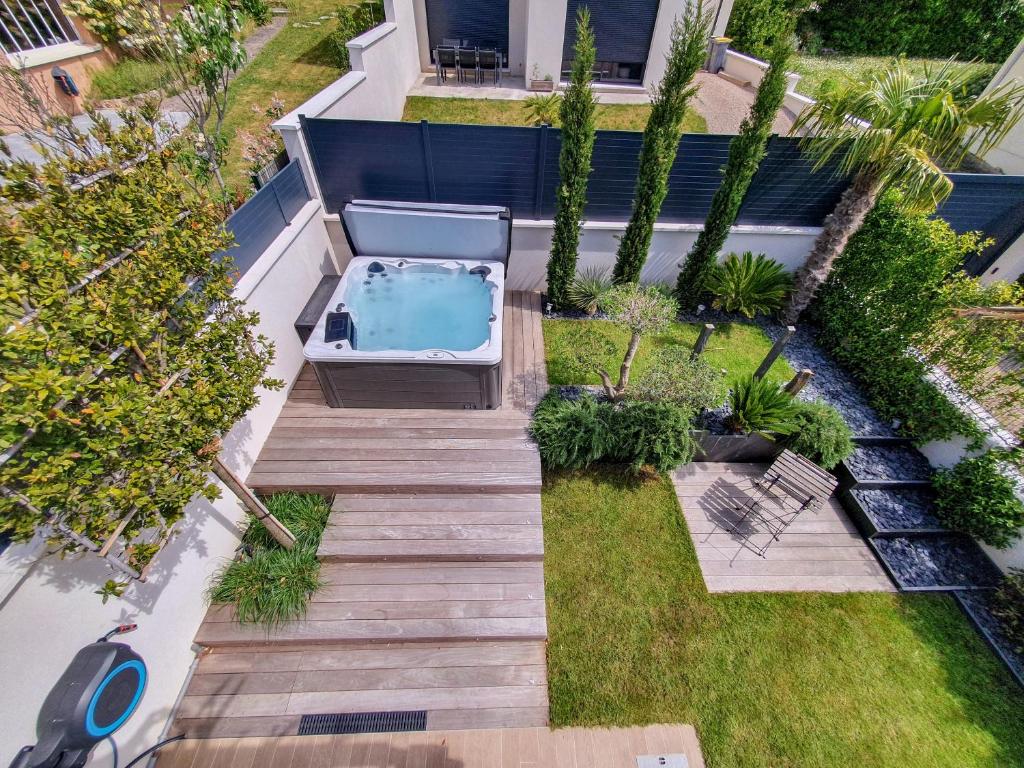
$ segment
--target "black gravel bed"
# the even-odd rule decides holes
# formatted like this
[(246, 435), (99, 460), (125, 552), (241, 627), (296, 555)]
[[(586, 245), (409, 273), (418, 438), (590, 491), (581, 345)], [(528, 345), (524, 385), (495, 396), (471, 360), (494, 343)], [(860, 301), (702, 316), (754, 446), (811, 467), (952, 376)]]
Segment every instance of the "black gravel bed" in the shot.
[(560, 385), (550, 388), (558, 393), (560, 399), (575, 401), (580, 399), (585, 395), (589, 395), (600, 402), (607, 400), (607, 396), (603, 387), (596, 385)]
[[(783, 351), (783, 356), (795, 370), (811, 369), (814, 375), (799, 395), (800, 399), (812, 401), (820, 399), (836, 408), (856, 435), (897, 436), (896, 426), (883, 421), (863, 396), (856, 381), (848, 374), (817, 345), (812, 329), (805, 325), (798, 325), (797, 330)], [(784, 331), (784, 326), (764, 318), (758, 318), (757, 323), (773, 341), (779, 338)]]
[(981, 628), (988, 641), (995, 646), (999, 655), (1020, 685), (1024, 686), (1024, 655), (1016, 651), (1014, 644), (1005, 633), (1001, 622), (992, 612), (994, 592), (986, 590), (957, 592), (957, 598), (964, 609), (975, 623)]
[(887, 490), (853, 489), (851, 494), (861, 506), (879, 532), (892, 531), (929, 530), (943, 529), (943, 527), (931, 512), (935, 495), (931, 491), (911, 489)]
[(845, 461), (855, 478), (862, 481), (877, 480), (889, 481), (894, 480), (930, 480), (933, 474), (931, 466), (922, 454), (910, 446), (857, 446), (854, 451)]
[(704, 410), (696, 419), (696, 428), (708, 431), (711, 435), (731, 435), (735, 433), (726, 427), (725, 421), (731, 412), (731, 408), (727, 403), (717, 408)]
[(1000, 582), (1001, 574), (976, 543), (967, 537), (952, 534), (923, 537), (908, 537), (874, 538), (871, 542), (895, 577), (900, 587), (904, 589), (925, 588), (963, 588), (994, 587)]

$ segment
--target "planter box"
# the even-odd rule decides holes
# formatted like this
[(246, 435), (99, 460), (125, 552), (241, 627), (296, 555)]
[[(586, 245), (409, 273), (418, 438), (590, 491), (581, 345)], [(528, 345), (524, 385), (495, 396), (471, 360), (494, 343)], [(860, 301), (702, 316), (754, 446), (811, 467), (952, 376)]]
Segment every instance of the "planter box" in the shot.
[[(963, 534), (946, 533), (911, 537), (905, 536), (877, 537), (867, 539), (867, 543), (875, 553), (883, 567), (902, 592), (950, 592), (989, 589), (995, 586), (1001, 577), (1001, 572), (973, 539)], [(920, 578), (914, 579), (906, 570), (914, 565), (914, 561), (934, 563), (934, 567), (924, 569), (932, 573), (918, 573)], [(902, 543), (904, 557), (900, 556), (894, 549)], [(948, 547), (952, 549), (943, 554), (941, 550)], [(949, 573), (955, 569), (960, 573)]]
[(555, 84), (553, 80), (529, 80), (529, 90), (536, 92), (554, 92)]
[(698, 446), (698, 452), (694, 458), (695, 462), (771, 462), (782, 450), (782, 445), (756, 434), (746, 435), (714, 435), (705, 430), (694, 430), (692, 434)]

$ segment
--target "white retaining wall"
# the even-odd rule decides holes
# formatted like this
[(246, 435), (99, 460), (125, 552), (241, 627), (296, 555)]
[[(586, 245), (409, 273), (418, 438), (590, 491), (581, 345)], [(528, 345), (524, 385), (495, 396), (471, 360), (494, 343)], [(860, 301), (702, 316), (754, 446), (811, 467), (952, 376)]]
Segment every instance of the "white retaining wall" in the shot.
[[(732, 50), (727, 50), (724, 65), (722, 72), (736, 80), (748, 84), (755, 89), (760, 83), (768, 67), (768, 63)], [(801, 77), (798, 73), (787, 73), (787, 89), (783, 102), (783, 108), (788, 109), (794, 116), (798, 116), (805, 108), (814, 103), (814, 100), (795, 91)]]
[[(244, 513), (235, 498), (227, 492), (213, 504), (203, 500), (188, 505), (177, 536), (158, 554), (147, 583), (132, 585), (123, 597), (103, 603), (95, 592), (113, 573), (93, 554), (63, 560), (53, 557), (41, 558), (41, 543), (12, 545), (0, 557), (0, 647), (6, 649), (0, 703), (4, 724), (0, 731), (0, 764), (8, 764), (21, 747), (35, 742), (35, 717), (44, 697), (78, 649), (120, 623), (138, 622), (138, 630), (121, 638), (142, 655), (151, 675), (137, 713), (114, 735), (121, 765), (158, 740), (187, 679), (194, 657), (191, 641), (206, 611), (205, 594), (211, 575), (232, 556), (238, 541), (237, 525)], [(318, 200), (308, 203), (237, 285), (236, 294), (261, 315), (258, 330), (276, 343), (276, 357), (267, 375), (292, 383), (302, 364), (301, 346), (292, 324), (323, 274), (337, 273)], [(226, 436), (222, 459), (244, 477), (248, 473), (285, 400), (288, 388), (260, 393), (260, 403)], [(111, 765), (110, 747), (102, 743), (93, 754), (92, 765)]]

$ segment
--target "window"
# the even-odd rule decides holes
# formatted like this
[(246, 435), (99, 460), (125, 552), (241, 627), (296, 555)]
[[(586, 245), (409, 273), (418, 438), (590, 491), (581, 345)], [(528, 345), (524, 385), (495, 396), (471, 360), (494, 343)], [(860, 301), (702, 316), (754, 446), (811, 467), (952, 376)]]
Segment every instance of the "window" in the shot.
[(0, 50), (8, 54), (15, 54), (55, 45), (78, 41), (78, 36), (73, 26), (55, 3), (47, 0), (0, 0)]

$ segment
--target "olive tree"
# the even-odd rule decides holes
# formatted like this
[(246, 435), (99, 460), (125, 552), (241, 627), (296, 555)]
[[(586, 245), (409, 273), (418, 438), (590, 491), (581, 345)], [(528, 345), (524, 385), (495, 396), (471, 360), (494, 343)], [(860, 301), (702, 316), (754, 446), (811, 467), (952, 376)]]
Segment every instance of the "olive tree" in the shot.
[(607, 395), (613, 401), (620, 401), (625, 395), (629, 384), (631, 369), (642, 338), (646, 335), (663, 331), (671, 324), (678, 311), (677, 303), (662, 290), (653, 286), (642, 286), (631, 283), (613, 288), (606, 297), (604, 307), (611, 321), (625, 327), (631, 334), (618, 374), (618, 380), (614, 383), (608, 371), (601, 365), (597, 365), (597, 372)]

